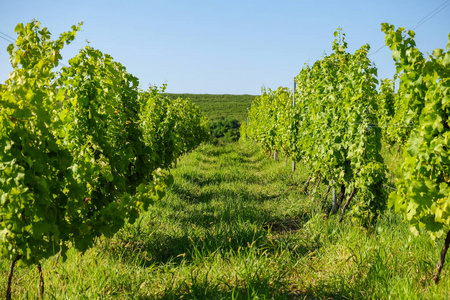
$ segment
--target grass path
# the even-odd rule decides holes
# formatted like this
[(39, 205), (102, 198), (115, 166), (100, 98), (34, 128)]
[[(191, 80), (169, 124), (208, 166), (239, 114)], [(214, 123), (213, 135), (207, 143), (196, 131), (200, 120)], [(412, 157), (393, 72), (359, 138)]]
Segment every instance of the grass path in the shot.
[[(321, 207), (321, 200), (326, 188), (321, 185), (307, 196), (301, 191), (309, 173), (300, 165), (296, 173), (292, 174), (289, 167), (282, 162), (274, 162), (261, 154), (250, 144), (228, 144), (220, 147), (205, 145), (179, 161), (178, 168), (171, 171), (175, 181), (164, 200), (157, 203), (134, 224), (128, 225), (111, 239), (99, 239), (96, 246), (82, 255), (71, 250), (66, 260), (56, 265), (56, 257), (43, 262), (46, 284), (46, 299), (372, 299), (445, 299), (450, 281), (448, 271), (445, 265), (440, 286), (429, 285), (439, 250), (426, 236), (412, 237), (398, 215), (387, 211), (374, 227), (367, 230), (354, 224), (349, 220), (340, 225), (335, 217), (326, 219)], [(16, 299), (37, 299), (38, 273), (34, 268), (18, 267), (14, 279), (13, 292)], [(6, 283), (8, 262), (1, 262), (2, 277)]]

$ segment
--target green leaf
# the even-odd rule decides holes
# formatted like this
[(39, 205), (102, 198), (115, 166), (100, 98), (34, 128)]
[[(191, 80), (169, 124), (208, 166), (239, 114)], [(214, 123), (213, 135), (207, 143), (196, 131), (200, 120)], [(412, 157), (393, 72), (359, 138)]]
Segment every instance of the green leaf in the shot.
[(414, 131), (415, 132), (412, 132), (410, 137), (408, 141), (407, 148), (408, 154), (412, 157), (416, 156), (419, 152), (419, 148), (420, 148), (423, 142), (423, 138), (418, 132)]
[(444, 51), (444, 49), (442, 49), (436, 48), (438, 49), (434, 49), (432, 53), (434, 55), (432, 56), (439, 57), (440, 57)]
[(449, 64), (450, 66), (450, 52), (446, 52), (448, 53), (445, 53), (443, 60), (443, 65), (447, 67)]
[(103, 176), (106, 180), (110, 182), (114, 181), (114, 177), (112, 173), (108, 172), (107, 172), (103, 174)]

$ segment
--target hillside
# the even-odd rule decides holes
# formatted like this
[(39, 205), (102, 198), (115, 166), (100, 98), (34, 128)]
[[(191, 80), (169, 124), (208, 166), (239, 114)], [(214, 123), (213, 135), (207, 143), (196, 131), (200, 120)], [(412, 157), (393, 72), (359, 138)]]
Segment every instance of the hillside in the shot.
[(236, 119), (241, 123), (246, 120), (248, 110), (250, 107), (252, 102), (256, 96), (254, 95), (248, 95), (212, 94), (178, 94), (166, 93), (171, 99), (175, 99), (179, 97), (189, 99), (200, 107), (206, 116), (212, 121), (216, 121), (222, 119)]

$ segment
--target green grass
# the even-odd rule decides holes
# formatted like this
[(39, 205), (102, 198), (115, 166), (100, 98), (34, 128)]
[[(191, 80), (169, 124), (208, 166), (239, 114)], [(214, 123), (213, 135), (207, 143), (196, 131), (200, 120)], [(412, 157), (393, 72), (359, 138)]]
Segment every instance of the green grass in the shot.
[[(96, 246), (82, 255), (71, 250), (66, 260), (57, 262), (55, 257), (43, 262), (46, 284), (45, 299), (389, 299), (447, 299), (450, 286), (449, 266), (445, 264), (439, 287), (430, 283), (443, 241), (432, 242), (427, 236), (412, 236), (400, 216), (387, 210), (373, 227), (365, 229), (347, 220), (340, 224), (335, 216), (326, 218), (320, 204), (327, 187), (322, 185), (306, 195), (301, 191), (309, 174), (300, 164), (293, 175), (290, 170), (290, 163), (274, 162), (261, 153), (250, 143), (233, 143), (219, 146), (206, 145), (179, 160), (177, 169), (170, 170), (176, 180), (166, 197), (157, 203), (134, 224), (128, 225), (111, 239), (98, 239)], [(13, 285), (13, 299), (36, 299), (38, 290), (37, 269), (20, 266), (16, 269)], [(0, 265), (5, 284), (9, 265), (3, 260)], [(396, 166), (396, 159), (384, 154)]]
[(246, 121), (247, 115), (252, 102), (256, 96), (250, 95), (208, 94), (176, 94), (166, 93), (169, 98), (174, 99), (178, 98), (178, 97), (190, 99), (194, 103), (198, 105), (208, 119), (212, 121), (215, 121), (223, 119), (235, 119), (242, 123)]

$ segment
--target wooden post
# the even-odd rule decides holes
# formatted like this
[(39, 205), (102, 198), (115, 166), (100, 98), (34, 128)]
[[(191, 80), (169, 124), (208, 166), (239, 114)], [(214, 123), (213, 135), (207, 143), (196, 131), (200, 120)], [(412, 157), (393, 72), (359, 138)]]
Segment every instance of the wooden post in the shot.
[(331, 212), (334, 216), (335, 213), (337, 213), (337, 205), (336, 194), (336, 190), (333, 186), (333, 207), (331, 208)]
[[(293, 107), (295, 107), (295, 95), (296, 85), (295, 76), (294, 79), (293, 94)], [(295, 172), (296, 167), (296, 163), (293, 159), (292, 161), (292, 172)]]
[(296, 85), (295, 77), (294, 77), (293, 92), (293, 107), (295, 107), (295, 99)]
[[(249, 125), (249, 117), (247, 117), (247, 129)], [(249, 139), (249, 138), (246, 132), (247, 142)]]
[[(335, 214), (337, 211), (337, 205), (336, 192), (334, 187), (333, 185), (332, 192), (332, 214)], [(333, 179), (332, 184), (334, 184), (335, 183)]]

